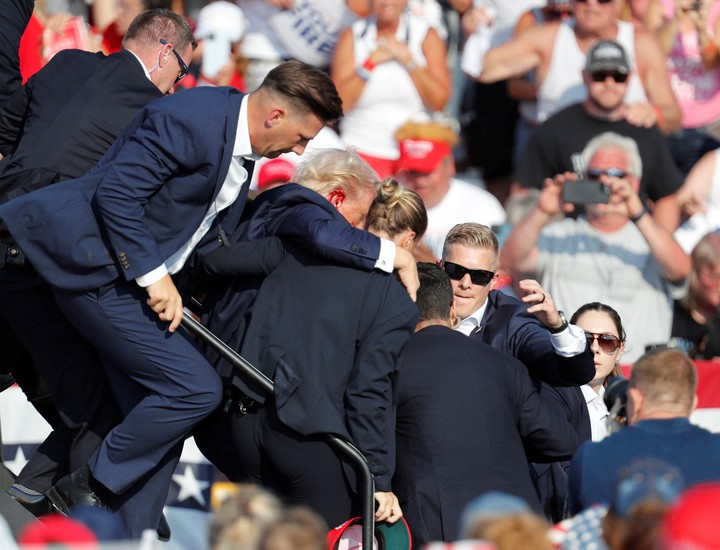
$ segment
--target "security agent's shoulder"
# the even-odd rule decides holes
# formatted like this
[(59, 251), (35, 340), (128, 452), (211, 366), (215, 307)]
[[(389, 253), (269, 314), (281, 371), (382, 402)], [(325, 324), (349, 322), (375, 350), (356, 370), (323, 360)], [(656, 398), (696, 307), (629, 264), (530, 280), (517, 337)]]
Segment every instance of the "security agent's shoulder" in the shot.
[(67, 50), (62, 50), (53, 56), (43, 68), (30, 78), (29, 83), (33, 84), (40, 81), (48, 80), (52, 83), (63, 82), (69, 79), (75, 79), (84, 73), (88, 73), (98, 64), (109, 57), (101, 52), (90, 52), (72, 49)]
[(526, 311), (529, 306), (515, 297), (498, 290), (491, 290), (487, 298), (489, 311), (488, 324), (494, 320), (504, 319), (508, 324), (512, 321), (520, 321), (524, 323), (533, 323), (542, 326), (536, 317)]
[(239, 107), (241, 98), (246, 95), (235, 88), (227, 86), (202, 86), (177, 92), (165, 97), (160, 101), (154, 101), (147, 106), (146, 110), (158, 112), (175, 112), (183, 114), (185, 118), (203, 120), (206, 125), (213, 121), (207, 118), (221, 114), (226, 115), (229, 101), (235, 101)]

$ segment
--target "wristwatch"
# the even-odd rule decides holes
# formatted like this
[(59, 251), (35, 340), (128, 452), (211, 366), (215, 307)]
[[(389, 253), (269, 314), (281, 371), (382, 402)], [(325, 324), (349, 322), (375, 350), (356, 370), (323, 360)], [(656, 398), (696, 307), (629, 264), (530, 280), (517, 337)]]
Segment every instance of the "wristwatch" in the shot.
[(564, 330), (568, 327), (569, 323), (563, 311), (558, 309), (559, 316), (562, 322), (562, 326), (555, 328), (546, 328), (552, 334), (558, 334)]

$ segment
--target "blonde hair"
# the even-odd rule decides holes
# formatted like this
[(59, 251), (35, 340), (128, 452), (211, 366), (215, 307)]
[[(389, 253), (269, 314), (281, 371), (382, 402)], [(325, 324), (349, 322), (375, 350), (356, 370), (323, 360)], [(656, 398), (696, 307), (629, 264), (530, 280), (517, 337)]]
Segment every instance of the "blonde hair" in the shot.
[(375, 194), (380, 182), (376, 172), (361, 158), (355, 152), (339, 149), (325, 149), (304, 155), (304, 160), (296, 166), (292, 181), (325, 196), (338, 187), (344, 190), (349, 198), (358, 199), (370, 193)]
[(386, 178), (378, 189), (376, 198), (368, 214), (365, 227), (369, 230), (382, 231), (393, 237), (408, 229), (412, 230), (415, 234), (415, 239), (419, 240), (426, 231), (428, 222), (427, 212), (423, 201), (416, 192), (402, 187), (394, 178)]
[(283, 507), (279, 499), (273, 494), (257, 485), (246, 484), (240, 486), (237, 494), (231, 495), (225, 499), (213, 516), (210, 524), (209, 533), (210, 549), (215, 550), (255, 550), (259, 543), (260, 539), (268, 526), (279, 520), (283, 514)]
[(686, 294), (681, 300), (681, 304), (690, 312), (697, 310), (702, 306), (701, 293), (699, 277), (699, 273), (701, 269), (708, 267), (712, 268), (720, 264), (720, 233), (714, 232), (706, 235), (701, 239), (693, 249), (691, 254), (692, 262), (692, 269), (688, 278), (688, 289)]
[(481, 224), (469, 222), (455, 225), (448, 233), (445, 239), (443, 247), (443, 259), (447, 254), (449, 246), (458, 245), (474, 248), (488, 249), (493, 251), (493, 269), (495, 269), (499, 247), (497, 238), (494, 232), (488, 227)]

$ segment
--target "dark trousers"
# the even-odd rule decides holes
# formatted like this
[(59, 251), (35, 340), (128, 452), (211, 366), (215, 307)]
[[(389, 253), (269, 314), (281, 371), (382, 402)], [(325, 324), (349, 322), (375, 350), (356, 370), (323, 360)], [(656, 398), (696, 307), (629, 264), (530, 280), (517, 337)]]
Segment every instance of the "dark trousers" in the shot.
[(80, 332), (97, 349), (124, 418), (106, 437), (90, 464), (93, 476), (115, 494), (109, 498), (110, 507), (118, 513), (131, 537), (139, 537), (143, 529), (155, 529), (158, 525), (167, 496), (173, 472), (179, 459), (183, 441), (195, 425), (218, 407), (222, 393), (220, 378), (182, 329), (169, 334), (166, 322), (162, 322), (146, 303), (148, 293), (134, 283), (117, 280), (100, 288), (80, 293), (54, 292), (59, 306)]
[(85, 464), (99, 446), (105, 436), (120, 419), (119, 410), (101, 367), (99, 358), (93, 347), (81, 337), (60, 311), (49, 287), (42, 282), (34, 271), (8, 266), (0, 267), (0, 316), (31, 356), (35, 367), (45, 382), (57, 406), (61, 421), (40, 446), (18, 477), (17, 482), (31, 489), (44, 493), (61, 477)]
[(361, 507), (358, 496), (352, 489), (346, 473), (353, 470), (330, 446), (324, 436), (304, 436), (284, 425), (277, 416), (274, 404), (271, 400), (267, 405), (251, 407), (247, 414), (217, 412), (195, 430), (195, 438), (201, 452), (232, 481), (258, 483), (273, 490), (276, 494), (291, 504), (308, 506), (320, 514), (331, 528), (359, 514)]

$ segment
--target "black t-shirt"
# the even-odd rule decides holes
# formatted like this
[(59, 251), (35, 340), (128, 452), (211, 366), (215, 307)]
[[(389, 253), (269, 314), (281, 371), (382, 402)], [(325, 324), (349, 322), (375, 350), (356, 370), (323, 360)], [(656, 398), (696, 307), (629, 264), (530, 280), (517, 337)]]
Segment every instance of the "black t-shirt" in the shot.
[(695, 358), (702, 357), (702, 351), (704, 347), (704, 340), (708, 332), (708, 326), (699, 323), (693, 319), (689, 311), (683, 307), (680, 301), (676, 300), (674, 303), (673, 318), (671, 333), (671, 337), (675, 346), (680, 348), (687, 352), (690, 357)]
[(544, 179), (567, 171), (574, 172), (571, 160), (573, 154), (580, 153), (591, 139), (602, 133), (611, 131), (623, 136), (633, 138), (638, 145), (642, 166), (643, 174), (640, 187), (640, 195), (655, 200), (662, 198), (675, 192), (683, 182), (683, 177), (674, 162), (666, 146), (665, 139), (657, 127), (643, 128), (631, 125), (625, 120), (609, 121), (592, 118), (585, 110), (580, 102), (566, 108), (548, 119), (536, 128), (528, 140), (525, 149), (515, 170), (514, 180), (527, 188), (541, 188)]

